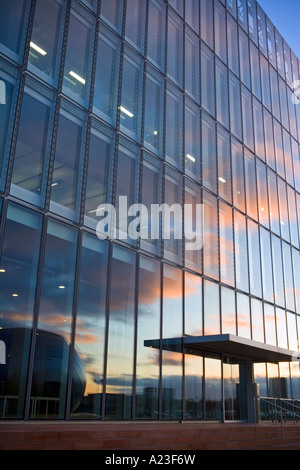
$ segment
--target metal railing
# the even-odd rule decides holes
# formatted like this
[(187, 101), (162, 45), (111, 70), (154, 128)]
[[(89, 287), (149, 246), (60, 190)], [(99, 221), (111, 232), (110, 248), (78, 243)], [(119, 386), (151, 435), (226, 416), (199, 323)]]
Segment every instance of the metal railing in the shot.
[(294, 399), (275, 398), (269, 397), (259, 397), (260, 407), (260, 421), (271, 421), (277, 423), (291, 422), (291, 421), (295, 424), (300, 422), (300, 400)]

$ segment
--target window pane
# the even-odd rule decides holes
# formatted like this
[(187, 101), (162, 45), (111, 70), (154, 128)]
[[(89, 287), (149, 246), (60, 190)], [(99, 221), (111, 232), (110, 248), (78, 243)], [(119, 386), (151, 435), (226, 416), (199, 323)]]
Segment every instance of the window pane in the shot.
[(92, 24), (92, 16), (80, 9), (77, 13), (74, 8), (71, 13), (68, 35), (63, 84), (66, 90), (68, 90), (74, 96), (88, 101), (90, 73), (90, 67), (91, 55), (93, 51), (92, 44), (93, 29)]
[(250, 56), (251, 72), (251, 76), (252, 90), (253, 92), (260, 101), (261, 99), (261, 79), (260, 75), (259, 56), (259, 51), (257, 47), (251, 42), (250, 43)]
[(163, 139), (163, 116), (164, 94), (164, 81), (162, 76), (156, 72), (152, 67), (148, 66), (147, 68), (146, 81), (145, 104), (144, 134), (145, 146), (160, 156), (162, 155)]
[[(43, 272), (38, 324), (38, 332), (36, 339), (35, 354), (31, 395), (31, 418), (65, 419), (67, 384), (72, 321), (73, 299), (77, 245), (77, 235), (76, 230), (64, 224), (49, 219), (47, 234)], [(79, 387), (84, 393), (84, 388), (81, 381)], [(83, 368), (82, 363), (79, 368)]]
[[(82, 242), (80, 272), (79, 277), (79, 285), (76, 321), (75, 346), (75, 358), (77, 354), (85, 366), (84, 371), (84, 375), (80, 376), (79, 372), (78, 361), (74, 361), (73, 370), (71, 412), (71, 418), (90, 419), (99, 419), (101, 415), (101, 399), (103, 391), (103, 371), (105, 328), (106, 296), (106, 288), (108, 256), (108, 245), (103, 241), (89, 234), (84, 233)], [(84, 396), (78, 394), (78, 375), (85, 383)]]
[(275, 157), (274, 141), (273, 126), (273, 121), (272, 116), (265, 108), (263, 109), (264, 125), (265, 144), (266, 156), (266, 161), (269, 166), (275, 171), (276, 170)]
[(185, 0), (185, 19), (188, 24), (195, 30), (198, 35), (199, 32), (199, 1), (197, 0)]
[(235, 75), (239, 76), (239, 64), (238, 41), (238, 29), (236, 21), (233, 20), (230, 15), (227, 15), (227, 27), (228, 49), (228, 64), (230, 68), (235, 74)]
[(267, 173), (268, 182), (269, 202), (270, 218), (271, 230), (278, 235), (280, 235), (279, 212), (277, 185), (277, 181), (276, 174), (268, 168)]
[(229, 76), (229, 92), (230, 114), (230, 124), (231, 132), (242, 141), (242, 127), (241, 94), (240, 83), (238, 79), (234, 75), (230, 73)]
[(251, 339), (251, 334), (250, 313), (249, 297), (243, 294), (237, 293), (237, 308), (238, 330), (238, 336), (240, 336), (246, 338)]
[(258, 28), (258, 32), (259, 46), (265, 55), (267, 55), (267, 45), (266, 24), (266, 15), (258, 3), (257, 6), (257, 12)]
[(217, 132), (218, 154), (218, 191), (220, 196), (230, 203), (232, 202), (232, 190), (231, 163), (230, 146), (229, 135), (222, 127), (218, 125)]
[(143, 84), (142, 80), (143, 76), (143, 63), (140, 57), (132, 52), (126, 46), (124, 56), (122, 82), (122, 93), (120, 111), (120, 126), (123, 131), (136, 140), (140, 140), (141, 126), (141, 104), (142, 100), (140, 98), (142, 94)]
[(185, 288), (184, 292), (185, 296), (184, 323), (184, 334), (187, 335), (197, 336), (203, 334), (202, 304), (202, 278), (187, 272), (185, 272)]
[(265, 161), (265, 142), (264, 138), (263, 119), (263, 111), (261, 103), (255, 98), (253, 98), (253, 115), (254, 127), (255, 147), (255, 151), (256, 155), (260, 157), (261, 159)]
[(94, 92), (93, 107), (93, 111), (107, 121), (115, 125), (117, 114), (118, 83), (120, 56), (120, 42), (118, 38), (107, 29), (101, 25), (98, 43), (97, 62), (96, 66)]
[(262, 97), (263, 103), (271, 112), (271, 94), (270, 81), (269, 70), (269, 66), (268, 62), (265, 57), (261, 54), (260, 57), (261, 78), (262, 82)]
[(203, 266), (204, 274), (216, 279), (220, 278), (219, 277), (219, 259), (218, 252), (219, 254), (218, 245), (218, 219), (217, 198), (214, 196), (206, 192), (203, 192), (204, 216), (204, 229), (203, 252)]
[(47, 75), (52, 78), (56, 78), (57, 74), (58, 57), (61, 55), (58, 53), (60, 38), (60, 33), (62, 14), (63, 9), (61, 3), (56, 0), (38, 0), (36, 3), (33, 27), (31, 38), (28, 62)]
[(202, 113), (202, 137), (201, 141), (202, 145), (202, 177), (203, 185), (207, 188), (211, 190), (216, 193), (217, 191), (217, 177), (216, 144), (216, 130), (215, 121), (208, 116), (204, 113)]
[(185, 102), (185, 173), (197, 181), (201, 180), (200, 179), (200, 141), (199, 137), (200, 133), (200, 114), (199, 107), (195, 105), (192, 101), (186, 99)]
[(145, 42), (144, 38), (145, 30), (145, 4), (144, 0), (130, 0), (127, 4), (126, 13), (126, 17), (125, 34), (131, 43), (135, 46), (143, 53), (144, 44)]
[(268, 54), (269, 59), (273, 66), (276, 67), (276, 57), (275, 44), (275, 40), (274, 27), (270, 20), (266, 17), (267, 34)]
[[(170, 209), (170, 220), (169, 225), (170, 229), (170, 233), (164, 231), (166, 227), (168, 230), (167, 223), (163, 225), (164, 235), (163, 233), (164, 245), (164, 257), (174, 262), (181, 264), (182, 262), (182, 239), (183, 227), (182, 212), (180, 209), (182, 207), (182, 180), (180, 174), (170, 169), (166, 169), (164, 195), (164, 202)], [(172, 209), (174, 206), (174, 216), (171, 215)], [(177, 213), (176, 208), (180, 208)]]
[(185, 179), (185, 189), (184, 202), (185, 206), (184, 223), (185, 249), (185, 266), (197, 272), (202, 272), (202, 258), (203, 236), (203, 212), (201, 204), (201, 191), (199, 186)]
[(214, 33), (212, 25), (213, 25), (213, 2), (210, 0), (201, 0), (200, 5), (201, 32), (201, 37), (212, 49), (213, 47), (214, 37)]
[(286, 308), (290, 310), (295, 311), (295, 306), (294, 287), (292, 267), (291, 251), (291, 247), (286, 242), (282, 242), (283, 260), (284, 276), (285, 288), (285, 292)]
[(262, 227), (260, 229), (260, 241), (262, 257), (262, 271), (263, 293), (263, 298), (268, 301), (274, 302), (273, 276), (272, 271), (272, 257), (271, 252), (270, 233)]
[(92, 128), (90, 137), (86, 187), (85, 200), (85, 214), (84, 223), (95, 228), (96, 220), (99, 220), (97, 216), (97, 208), (103, 204), (111, 202), (111, 195), (110, 191), (112, 163), (113, 163), (114, 143), (113, 135), (111, 131), (102, 126), (97, 123), (94, 123)]
[(23, 418), (26, 386), (33, 321), (34, 302), (37, 278), (40, 238), (42, 220), (40, 215), (14, 204), (9, 203), (4, 232), (4, 239), (2, 253), (0, 260), (0, 338), (6, 344), (6, 364), (1, 364), (1, 400), (3, 406), (4, 396), (7, 404), (2, 408), (1, 418)]
[(199, 103), (200, 86), (199, 85), (200, 75), (199, 77), (200, 68), (199, 45), (199, 38), (190, 30), (186, 27), (185, 38), (185, 90), (193, 99)]
[(205, 401), (205, 420), (220, 420), (222, 415), (222, 391), (221, 370), (222, 364), (220, 359), (206, 357), (204, 358), (205, 382), (205, 387), (204, 391)]
[(251, 78), (250, 69), (250, 62), (249, 45), (249, 41), (247, 36), (240, 28), (239, 31), (239, 51), (240, 63), (241, 79), (246, 86), (250, 89), (251, 87), (250, 76)]
[(216, 100), (217, 116), (217, 120), (221, 123), (227, 128), (229, 128), (229, 114), (228, 91), (228, 71), (222, 62), (217, 59), (216, 62)]
[(287, 186), (288, 203), (289, 209), (290, 235), (291, 233), (291, 243), (298, 248), (299, 248), (299, 242), (298, 221), (297, 215), (296, 200), (296, 195), (293, 189), (289, 186)]
[(274, 307), (269, 304), (265, 303), (264, 306), (264, 315), (265, 327), (266, 343), (269, 344), (276, 346), (277, 344), (276, 332), (275, 313)]
[(148, 23), (148, 30), (152, 33), (147, 35), (147, 52), (148, 58), (152, 61), (162, 70), (164, 70), (165, 48), (165, 3), (160, 0), (150, 0), (149, 4)]
[(183, 80), (183, 23), (181, 19), (171, 10), (169, 10), (168, 20), (168, 24), (167, 63), (167, 72), (170, 77), (180, 86), (182, 86)]
[(80, 180), (82, 169), (83, 140), (84, 122), (85, 117), (75, 108), (67, 106), (63, 104), (60, 111), (55, 155), (54, 168), (51, 187), (51, 200), (50, 209), (56, 212), (61, 212), (73, 218), (76, 210), (78, 214), (80, 199), (80, 189), (81, 187)]
[(284, 156), (283, 150), (282, 129), (280, 124), (274, 118), (273, 120), (274, 132), (275, 148), (275, 152), (277, 169), (277, 173), (284, 178), (285, 178)]
[(251, 110), (252, 108), (252, 104), (251, 93), (242, 85), (242, 117), (244, 137), (244, 142), (253, 152), (254, 148), (254, 132), (253, 119)]
[(226, 36), (226, 12), (225, 8), (221, 5), (219, 1), (216, 1), (215, 4), (214, 16), (215, 24), (215, 51), (218, 56), (223, 60), (223, 62), (227, 63), (227, 50), (226, 43), (227, 45)]
[(275, 297), (275, 303), (281, 306), (285, 306), (284, 295), (284, 289), (283, 272), (282, 268), (283, 264), (282, 259), (281, 243), (279, 238), (271, 234), (272, 248), (273, 270), (274, 281)]
[(213, 116), (215, 116), (215, 78), (214, 56), (212, 52), (202, 43), (201, 52), (201, 102), (203, 107)]
[(262, 297), (261, 274), (260, 250), (258, 227), (257, 224), (248, 219), (248, 238), (249, 260), (250, 286), (250, 293), (258, 297)]
[[(54, 99), (48, 90), (39, 89), (44, 95), (35, 93), (31, 87), (26, 89), (23, 98), (17, 140), (12, 179), (12, 183), (37, 196), (36, 199), (32, 199), (34, 195), (29, 195), (24, 192), (19, 194), (25, 199), (43, 206), (46, 190), (46, 181), (48, 170), (51, 136), (50, 129)], [(18, 188), (12, 188), (12, 192), (18, 195)], [(32, 83), (31, 86), (37, 87), (37, 84)]]
[(257, 21), (256, 1), (254, 0), (248, 0), (248, 19), (249, 35), (257, 45), (258, 40)]
[(281, 237), (285, 239), (285, 240), (289, 242), (290, 240), (289, 222), (288, 209), (287, 200), (286, 183), (280, 178), (278, 178), (278, 187), (279, 203), (280, 219)]
[(278, 80), (278, 76), (276, 71), (271, 67), (269, 68), (270, 72), (271, 93), (272, 105), (272, 111), (277, 120), (280, 121), (280, 106), (279, 95)]
[(300, 194), (300, 148), (297, 143), (293, 138), (292, 140), (292, 156), (293, 160), (294, 176), (295, 184), (295, 188)]
[(280, 308), (276, 308), (276, 321), (277, 329), (278, 347), (286, 348), (288, 347), (287, 342), (287, 333), (286, 316), (286, 311)]
[(281, 121), (284, 127), (289, 130), (289, 117), (288, 113), (287, 96), (287, 90), (285, 82), (279, 76), (279, 93), (280, 103), (281, 117)]
[(300, 312), (300, 255), (299, 251), (292, 247), (292, 256), (293, 270), (293, 274), (295, 289), (295, 294), (296, 310), (299, 314)]
[(0, 3), (1, 14), (0, 21), (0, 43), (18, 55), (20, 53), (20, 49), (22, 36), (23, 24), (24, 19), (26, 10), (26, 0), (10, 0), (8, 3), (7, 0), (1, 0)]
[(258, 216), (257, 211), (257, 198), (256, 179), (255, 160), (255, 156), (249, 152), (245, 149), (245, 171), (246, 193), (246, 200), (247, 214), (254, 219), (257, 220)]
[(284, 157), (286, 181), (292, 186), (294, 186), (294, 181), (293, 164), (292, 155), (291, 142), (291, 138), (289, 133), (284, 129), (283, 130), (283, 143)]
[(106, 407), (105, 416), (109, 419), (131, 419), (132, 384), (133, 378), (134, 327), (135, 307), (135, 281), (136, 259), (135, 253), (114, 244), (111, 265), (110, 302), (109, 325), (107, 365), (106, 388)]
[(238, 208), (243, 212), (245, 212), (245, 188), (244, 165), (244, 161), (243, 148), (241, 144), (233, 138), (231, 140), (232, 170), (232, 174), (233, 194), (233, 205)]
[[(287, 319), (288, 339), (288, 343), (289, 349), (294, 351), (298, 351), (297, 329), (297, 319), (296, 315), (290, 312), (287, 312)], [(288, 376), (289, 378), (289, 374), (288, 372)]]
[(165, 135), (166, 143), (166, 160), (181, 170), (182, 164), (182, 137), (183, 129), (183, 98), (181, 92), (172, 85), (168, 83), (166, 101), (166, 137)]
[[(152, 347), (153, 339), (158, 345), (160, 337), (160, 321), (161, 287), (160, 264), (158, 261), (142, 256), (140, 257), (139, 280), (137, 338), (136, 380), (136, 418), (147, 419), (158, 419), (158, 406), (159, 388), (160, 366), (160, 356), (159, 347)], [(151, 344), (147, 348), (147, 341)]]
[(235, 258), (236, 280), (236, 287), (242, 291), (249, 292), (248, 260), (247, 240), (246, 219), (243, 215), (236, 211), (234, 211), (234, 228), (235, 250)]
[(219, 293), (219, 285), (210, 281), (204, 280), (204, 334), (207, 335), (220, 334), (220, 316)]
[(263, 315), (262, 302), (256, 299), (252, 298), (251, 299), (251, 308), (252, 330), (252, 339), (255, 341), (264, 342), (264, 328)]
[(122, 26), (123, 8), (123, 1), (125, 0), (102, 0), (101, 3), (101, 17), (103, 17), (105, 21), (107, 21), (112, 27), (118, 31), (121, 30)]
[(233, 240), (233, 226), (232, 211), (231, 207), (224, 203), (220, 201), (219, 206), (219, 219), (220, 241), (220, 273), (221, 281), (234, 287), (235, 283), (234, 263)]
[(185, 383), (184, 387), (185, 393), (185, 419), (203, 419), (203, 358), (201, 354), (198, 350), (194, 350), (186, 347), (184, 359), (185, 361), (184, 377)]
[(222, 321), (222, 334), (231, 334), (236, 335), (237, 331), (236, 323), (235, 300), (235, 291), (224, 287), (221, 287), (221, 299)]
[(268, 199), (266, 170), (266, 166), (262, 162), (257, 159), (256, 163), (257, 175), (257, 182), (258, 204), (259, 218), (259, 222), (266, 227), (269, 228), (269, 208)]

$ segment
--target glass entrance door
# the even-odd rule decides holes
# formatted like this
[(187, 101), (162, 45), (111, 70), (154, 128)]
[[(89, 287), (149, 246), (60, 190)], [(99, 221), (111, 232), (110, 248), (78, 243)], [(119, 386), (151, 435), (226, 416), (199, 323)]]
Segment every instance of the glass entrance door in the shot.
[(224, 421), (247, 420), (246, 394), (246, 364), (242, 361), (227, 357), (223, 359), (223, 393), (224, 401), (223, 399)]

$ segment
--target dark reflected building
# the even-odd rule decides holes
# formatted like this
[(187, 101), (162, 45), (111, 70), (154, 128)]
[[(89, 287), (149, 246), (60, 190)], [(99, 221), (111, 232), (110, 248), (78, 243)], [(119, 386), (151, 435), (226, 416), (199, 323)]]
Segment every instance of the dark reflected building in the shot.
[[(0, 414), (2, 419), (116, 419), (255, 420), (254, 399), (255, 382), (262, 396), (300, 399), (299, 362), (294, 358), (299, 350), (300, 320), (300, 108), (292, 85), (299, 79), (300, 61), (255, 0), (0, 0), (0, 339), (6, 342), (6, 364), (0, 364)], [(131, 220), (121, 208), (120, 197), (127, 197), (128, 207), (138, 203), (149, 209), (153, 204), (204, 205), (203, 247), (189, 251), (186, 239), (149, 235), (150, 219), (141, 227), (149, 237), (131, 238), (126, 231)], [(95, 233), (105, 203), (119, 209), (115, 237), (101, 238)], [(173, 220), (172, 233), (183, 232), (185, 218)]]

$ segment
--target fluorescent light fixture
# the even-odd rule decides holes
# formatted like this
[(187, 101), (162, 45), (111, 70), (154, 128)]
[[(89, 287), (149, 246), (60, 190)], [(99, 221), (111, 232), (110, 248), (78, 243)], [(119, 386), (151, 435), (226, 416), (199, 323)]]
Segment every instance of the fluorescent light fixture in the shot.
[(47, 55), (47, 52), (45, 51), (37, 45), (35, 43), (31, 42), (30, 43), (30, 47), (36, 51), (43, 56)]
[(134, 114), (133, 114), (125, 108), (122, 106), (121, 105), (119, 109), (122, 111), (120, 112), (122, 112), (131, 118), (135, 117), (134, 116)]
[(58, 182), (54, 182), (56, 183), (52, 183), (51, 186), (52, 187), (54, 187), (58, 185)]
[(0, 268), (0, 273), (4, 273), (7, 271), (3, 268)]
[(63, 285), (58, 286), (59, 289), (65, 289), (65, 286)]
[(78, 81), (84, 85), (85, 85), (86, 82), (85, 79), (80, 76), (73, 71), (70, 71), (69, 74)]
[(193, 155), (187, 154), (186, 153), (186, 157), (193, 162), (197, 161), (196, 160), (195, 157), (191, 156)]
[(226, 180), (224, 178), (220, 177), (219, 176), (218, 180), (223, 183), (226, 183)]
[(154, 135), (158, 135), (158, 131), (156, 129), (153, 133)]
[(12, 296), (13, 297), (17, 297), (20, 296), (16, 293), (13, 293)]
[(91, 210), (87, 213), (90, 213), (88, 214), (95, 213), (98, 211), (102, 211), (106, 209), (105, 205), (104, 207), (96, 208), (98, 209)]

